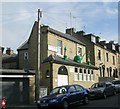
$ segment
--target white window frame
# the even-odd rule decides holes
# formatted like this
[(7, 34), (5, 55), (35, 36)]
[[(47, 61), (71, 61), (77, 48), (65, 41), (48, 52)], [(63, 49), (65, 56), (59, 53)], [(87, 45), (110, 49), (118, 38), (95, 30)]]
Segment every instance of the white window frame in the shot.
[(88, 72), (89, 72), (87, 76), (87, 80), (90, 81), (91, 80), (90, 71), (88, 68)]
[[(57, 40), (57, 54), (63, 55), (62, 54), (62, 41), (61, 40)], [(58, 45), (59, 41), (61, 45)]]
[(86, 72), (85, 74), (86, 69), (84, 69), (83, 80), (86, 81), (87, 81), (87, 77)]
[(77, 81), (79, 80), (78, 75), (79, 75), (78, 70), (78, 68), (74, 68), (77, 69), (77, 72), (74, 71), (74, 80)]
[(94, 73), (92, 69), (91, 72), (91, 81), (94, 81)]
[(80, 47), (78, 47), (77, 54), (81, 56), (82, 56), (82, 48)]
[(82, 70), (82, 68), (80, 68), (79, 70), (79, 80), (82, 81), (83, 81), (83, 75), (81, 71), (80, 73), (80, 69)]
[(96, 38), (93, 36), (91, 36), (91, 41), (94, 43), (96, 43)]

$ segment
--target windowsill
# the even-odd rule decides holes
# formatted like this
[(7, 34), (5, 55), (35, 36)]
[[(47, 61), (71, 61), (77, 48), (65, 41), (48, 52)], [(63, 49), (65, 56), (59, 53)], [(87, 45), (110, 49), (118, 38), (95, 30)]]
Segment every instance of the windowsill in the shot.
[(93, 80), (73, 80), (76, 82), (84, 82), (82, 81), (89, 82), (96, 82)]

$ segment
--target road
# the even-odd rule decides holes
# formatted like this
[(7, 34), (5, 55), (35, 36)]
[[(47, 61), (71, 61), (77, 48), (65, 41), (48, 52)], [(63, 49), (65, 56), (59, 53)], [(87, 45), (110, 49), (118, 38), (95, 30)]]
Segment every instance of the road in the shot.
[[(77, 105), (71, 107), (71, 109), (120, 109), (120, 94), (116, 94), (118, 95), (108, 97), (105, 99), (100, 99), (90, 100), (89, 104), (85, 105), (81, 104)], [(16, 107), (18, 106), (14, 107), (9, 107), (6, 109), (37, 109), (36, 105), (32, 106), (24, 106)]]
[(94, 109), (105, 109), (103, 108), (108, 109), (106, 108), (110, 109), (114, 109), (112, 108), (117, 109), (119, 108), (120, 109), (120, 94), (118, 94), (114, 96), (110, 96), (105, 99), (101, 99), (103, 98), (99, 99), (92, 100), (88, 103), (90, 104), (84, 105), (83, 104), (77, 105), (78, 106), (71, 108), (74, 109), (86, 109), (84, 108), (89, 109), (91, 109), (89, 108)]

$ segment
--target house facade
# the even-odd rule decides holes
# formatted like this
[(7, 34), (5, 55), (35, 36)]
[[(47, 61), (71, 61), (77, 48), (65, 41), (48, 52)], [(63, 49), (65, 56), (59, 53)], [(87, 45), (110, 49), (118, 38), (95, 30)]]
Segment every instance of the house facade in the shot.
[[(18, 62), (18, 55), (14, 53), (12, 49), (8, 47), (4, 53), (4, 47), (0, 47), (0, 54), (1, 58), (0, 65), (0, 74), (1, 72), (0, 78), (1, 94), (2, 92), (1, 98), (4, 97), (7, 99), (7, 107), (14, 105), (33, 104), (35, 100), (35, 71), (33, 70), (21, 69), (19, 69)], [(23, 64), (24, 65), (25, 65), (24, 63)], [(26, 66), (24, 67), (26, 68)], [(23, 46), (22, 47), (23, 49)], [(22, 68), (23, 66), (22, 67), (20, 66)]]
[[(83, 85), (85, 87), (90, 87), (93, 83), (98, 82), (98, 76), (97, 72), (98, 68), (91, 64), (86, 64), (88, 63), (86, 60), (86, 48), (85, 44), (78, 40), (74, 37), (71, 35), (65, 34), (49, 27), (44, 25), (42, 26), (41, 27), (41, 40), (40, 44), (41, 48), (40, 51), (41, 65), (40, 80), (40, 84), (41, 86), (45, 86), (48, 88), (48, 92), (53, 88), (59, 86), (69, 84), (75, 84), (75, 83)], [(30, 36), (27, 42), (28, 44), (28, 68), (36, 70), (37, 68), (37, 57), (38, 59), (37, 53), (38, 51), (37, 50), (38, 44), (37, 46), (38, 41), (37, 30), (37, 22), (35, 22), (32, 29)], [(19, 53), (17, 54), (20, 54), (24, 51), (19, 49), (18, 51)], [(20, 61), (21, 60), (25, 57), (19, 57)]]
[(105, 42), (107, 41), (100, 41), (100, 37), (96, 36), (92, 34), (85, 34), (85, 32), (84, 31), (80, 31), (76, 32), (73, 31), (74, 36), (79, 40), (80, 40), (86, 44), (86, 51), (87, 53), (90, 52), (91, 58), (91, 60), (90, 58), (92, 64), (98, 67), (99, 67), (99, 81), (104, 81), (108, 80), (108, 81), (112, 80), (116, 78), (118, 79), (120, 75), (120, 45), (118, 44), (116, 44), (112, 41), (111, 41), (107, 43)]

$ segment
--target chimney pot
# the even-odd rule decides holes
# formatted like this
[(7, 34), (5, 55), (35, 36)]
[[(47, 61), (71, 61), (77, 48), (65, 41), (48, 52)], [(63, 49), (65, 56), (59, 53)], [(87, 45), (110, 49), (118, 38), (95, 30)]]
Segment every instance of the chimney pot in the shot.
[(68, 28), (70, 29), (66, 29), (66, 34), (73, 35), (75, 32), (75, 28)]
[(13, 54), (13, 50), (11, 48), (7, 48), (6, 50), (6, 54), (10, 55)]

